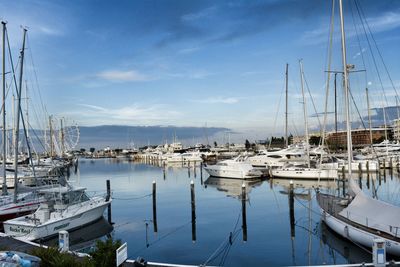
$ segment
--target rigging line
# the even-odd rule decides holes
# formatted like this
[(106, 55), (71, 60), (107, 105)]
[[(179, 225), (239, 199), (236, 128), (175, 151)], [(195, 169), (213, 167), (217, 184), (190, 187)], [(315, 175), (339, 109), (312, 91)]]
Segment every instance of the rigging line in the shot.
[(43, 102), (40, 89), (39, 86), (38, 78), (35, 65), (34, 62), (32, 53), (32, 49), (30, 45), (29, 37), (27, 37), (27, 45), (30, 49), (28, 50), (31, 60), (36, 83), (38, 90), (39, 97), (40, 103), (45, 113), (46, 114), (47, 114), (47, 110)]
[[(283, 92), (283, 90), (281, 90), (281, 94), (280, 95), (278, 104), (277, 109), (276, 115), (275, 116), (273, 130), (272, 132), (275, 132), (276, 129), (277, 119), (279, 112), (282, 98)], [(271, 137), (268, 148), (270, 148), (272, 143), (272, 134)]]
[[(352, 5), (350, 3), (350, 8), (353, 21), (353, 25), (355, 29), (356, 33), (357, 40), (358, 46), (360, 50), (360, 54), (362, 61), (362, 66), (366, 71), (366, 67), (365, 60), (363, 50), (361, 44), (359, 30), (357, 25), (355, 21), (355, 18)], [(363, 72), (365, 73), (364, 78), (365, 76), (365, 83), (366, 87), (368, 86), (368, 82), (367, 71)]]
[[(351, 98), (356, 110), (361, 122), (364, 129), (365, 130), (367, 129), (363, 119), (362, 118), (362, 117), (359, 110), (354, 98), (352, 92), (350, 88), (350, 82), (349, 84), (349, 89), (348, 87), (349, 94)], [(373, 154), (374, 153), (376, 157), (378, 157), (377, 153), (372, 145), (373, 150)]]
[(304, 71), (303, 72), (303, 79), (305, 83), (307, 90), (311, 100), (313, 108), (314, 108), (314, 111), (316, 115), (316, 119), (317, 118), (320, 130), (321, 133), (322, 130), (322, 126), (321, 121), (320, 121), (318, 112), (316, 108), (315, 103), (312, 96), (308, 85), (307, 80), (305, 76)]
[[(322, 138), (321, 142), (322, 148), (325, 144), (325, 136), (327, 117), (328, 103), (329, 95), (330, 75), (332, 60), (332, 52), (334, 27), (335, 9), (335, 0), (332, 0), (332, 5), (331, 22), (329, 35), (328, 39), (329, 41), (327, 48), (327, 58), (328, 56), (327, 69), (328, 71), (326, 81), (326, 92), (325, 101), (324, 116), (322, 134)], [(322, 164), (322, 160), (323, 156), (321, 155), (319, 162), (320, 166)], [(318, 185), (320, 181), (320, 177), (318, 177)], [(329, 148), (329, 146), (327, 146), (328, 150), (328, 153), (330, 153)]]
[[(365, 17), (364, 20), (363, 19), (363, 17), (358, 6), (357, 1), (355, 1), (357, 10), (361, 21), (361, 24), (363, 28), (369, 48), (371, 52), (371, 54), (375, 69), (377, 73), (378, 79), (380, 83), (386, 103), (388, 103), (385, 90), (383, 84), (382, 79), (380, 73), (378, 69), (377, 62), (374, 54), (372, 51), (372, 46), (368, 37), (368, 34), (364, 24), (364, 21), (365, 19), (365, 23), (367, 23)], [(397, 93), (396, 94), (397, 96)]]
[(365, 14), (362, 8), (359, 4), (357, 0), (355, 0), (355, 3), (358, 11), (358, 9), (360, 10), (363, 17), (367, 26), (368, 30), (375, 45), (375, 47), (381, 60), (387, 74), (393, 88), (395, 92), (397, 98), (399, 98), (396, 88), (391, 77), (385, 62), (375, 39), (375, 38), (365, 17)]

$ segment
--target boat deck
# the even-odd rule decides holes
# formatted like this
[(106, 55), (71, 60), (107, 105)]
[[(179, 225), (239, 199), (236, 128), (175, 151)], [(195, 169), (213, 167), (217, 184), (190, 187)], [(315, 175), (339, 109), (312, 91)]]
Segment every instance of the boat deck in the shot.
[[(0, 250), (9, 250), (22, 252), (27, 253), (29, 254), (34, 248), (38, 248), (40, 245), (29, 242), (25, 242), (15, 239), (4, 234), (0, 234)], [(45, 247), (47, 246), (42, 246)]]
[(341, 211), (347, 206), (347, 199), (328, 194), (318, 193), (317, 195), (317, 199), (318, 203), (322, 209), (332, 215), (337, 216), (338, 216)]

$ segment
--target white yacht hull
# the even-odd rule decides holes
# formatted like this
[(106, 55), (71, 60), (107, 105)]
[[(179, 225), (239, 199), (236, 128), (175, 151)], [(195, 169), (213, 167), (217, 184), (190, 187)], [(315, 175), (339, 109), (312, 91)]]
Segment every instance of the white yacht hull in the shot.
[(271, 169), (271, 175), (272, 177), (281, 178), (302, 179), (334, 179), (338, 177), (338, 173), (336, 169), (319, 169), (299, 168), (288, 168), (284, 169)]
[(331, 215), (325, 211), (321, 208), (320, 208), (322, 215), (322, 219), (330, 228), (343, 237), (359, 244), (361, 244), (371, 249), (373, 245), (373, 240), (376, 238), (384, 239), (386, 243), (386, 249), (388, 253), (395, 255), (400, 255), (400, 243), (393, 240), (388, 239), (381, 236), (375, 235), (369, 232), (367, 232), (361, 229), (346, 223)]
[(38, 239), (45, 238), (55, 235), (57, 235), (59, 231), (64, 230), (70, 230), (81, 227), (94, 221), (100, 218), (103, 214), (105, 209), (110, 202), (102, 202), (100, 203), (95, 203), (96, 206), (89, 209), (85, 209), (77, 213), (71, 217), (68, 217), (56, 220), (50, 220), (45, 223), (36, 225), (34, 224), (29, 225), (16, 221), (17, 219), (4, 222), (4, 232), (8, 235), (15, 237), (22, 240), (30, 241)]
[(226, 178), (245, 179), (258, 178), (262, 176), (262, 172), (257, 170), (248, 171), (244, 171), (239, 169), (238, 170), (232, 169), (216, 169), (211, 166), (207, 167), (204, 167), (204, 168), (210, 176)]

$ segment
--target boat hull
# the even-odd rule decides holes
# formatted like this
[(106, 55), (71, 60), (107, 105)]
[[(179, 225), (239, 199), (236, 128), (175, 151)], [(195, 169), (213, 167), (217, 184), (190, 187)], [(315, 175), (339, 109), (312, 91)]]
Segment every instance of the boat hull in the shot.
[(337, 170), (333, 169), (326, 169), (328, 170), (320, 169), (322, 170), (315, 169), (299, 168), (295, 168), (293, 169), (271, 169), (271, 175), (272, 177), (281, 178), (302, 179), (334, 179), (338, 177), (338, 173)]
[(374, 239), (378, 238), (385, 240), (386, 246), (386, 251), (391, 254), (396, 255), (400, 255), (400, 243), (371, 233), (363, 230), (347, 223), (343, 221), (328, 213), (321, 208), (320, 208), (322, 215), (322, 220), (334, 231), (343, 237), (357, 243), (369, 248), (372, 248)]
[(258, 178), (262, 176), (262, 172), (257, 170), (253, 171), (249, 171), (235, 170), (233, 169), (229, 170), (225, 170), (215, 169), (211, 167), (204, 167), (204, 168), (210, 176), (217, 177), (227, 178), (238, 179), (249, 179)]

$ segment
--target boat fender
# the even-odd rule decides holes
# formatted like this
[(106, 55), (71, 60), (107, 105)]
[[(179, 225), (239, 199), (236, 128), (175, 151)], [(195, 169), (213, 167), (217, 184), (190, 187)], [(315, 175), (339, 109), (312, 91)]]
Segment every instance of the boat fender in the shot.
[(135, 260), (134, 265), (136, 267), (142, 267), (147, 266), (147, 260), (146, 262), (143, 258), (139, 257)]

